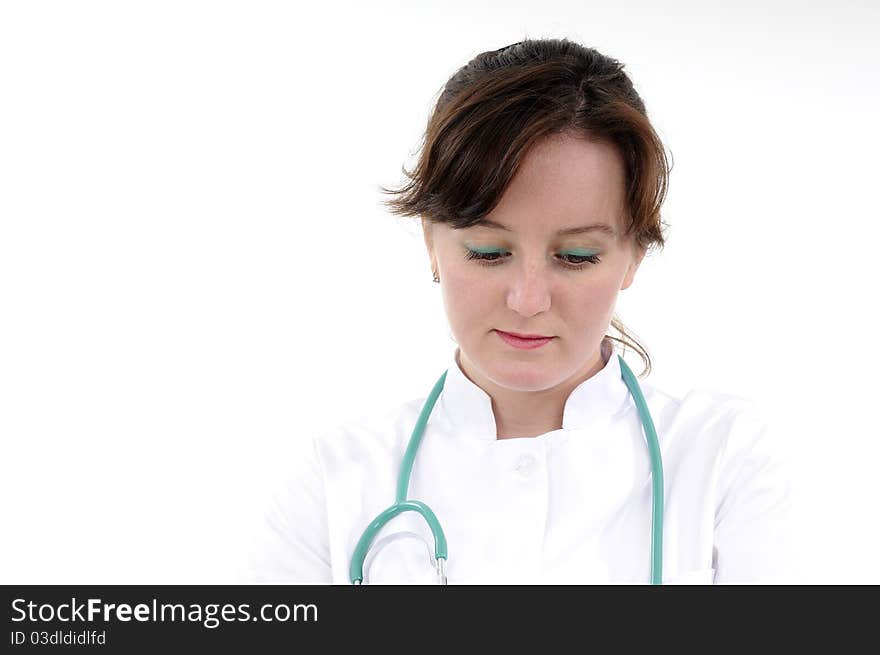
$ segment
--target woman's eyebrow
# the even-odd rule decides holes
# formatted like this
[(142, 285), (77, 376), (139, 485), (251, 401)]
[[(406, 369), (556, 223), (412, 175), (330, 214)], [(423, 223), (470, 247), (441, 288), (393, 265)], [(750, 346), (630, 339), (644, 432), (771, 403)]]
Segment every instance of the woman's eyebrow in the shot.
[[(610, 236), (616, 236), (616, 231), (610, 226), (603, 223), (595, 223), (582, 226), (561, 229), (556, 234), (562, 236), (579, 234), (594, 231), (599, 231), (607, 234)], [(494, 229), (498, 229), (506, 231), (512, 231), (509, 227), (490, 219), (483, 219), (474, 226), (483, 226)]]

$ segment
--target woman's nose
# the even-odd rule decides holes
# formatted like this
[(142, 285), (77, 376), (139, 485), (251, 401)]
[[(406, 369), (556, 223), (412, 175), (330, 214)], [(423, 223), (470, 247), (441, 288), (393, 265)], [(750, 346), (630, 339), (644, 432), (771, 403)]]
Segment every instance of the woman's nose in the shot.
[(512, 267), (507, 303), (509, 308), (524, 316), (532, 316), (549, 309), (551, 304), (550, 272), (544, 264), (537, 262), (518, 267)]

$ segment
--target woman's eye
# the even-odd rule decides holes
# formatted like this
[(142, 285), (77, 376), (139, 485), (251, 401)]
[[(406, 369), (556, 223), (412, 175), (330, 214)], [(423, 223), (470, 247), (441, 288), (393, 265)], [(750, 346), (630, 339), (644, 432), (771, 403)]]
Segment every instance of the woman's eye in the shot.
[(501, 250), (483, 251), (478, 251), (467, 249), (465, 256), (466, 260), (479, 260), (483, 262), (495, 262), (499, 261), (500, 257), (507, 253)]
[(597, 254), (580, 255), (582, 254), (564, 254), (560, 256), (565, 259), (570, 265), (578, 266), (588, 262), (592, 264), (597, 264), (600, 260)]

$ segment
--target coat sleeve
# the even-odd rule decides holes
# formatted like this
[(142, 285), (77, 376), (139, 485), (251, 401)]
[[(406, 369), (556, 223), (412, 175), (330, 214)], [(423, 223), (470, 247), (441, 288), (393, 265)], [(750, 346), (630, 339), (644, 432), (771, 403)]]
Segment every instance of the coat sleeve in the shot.
[(754, 403), (748, 402), (732, 419), (721, 461), (715, 516), (713, 563), (715, 570), (714, 583), (793, 584), (803, 583), (802, 569), (795, 545), (793, 513), (793, 460), (785, 450), (783, 442), (776, 438)]
[(322, 472), (316, 440), (312, 440), (299, 448), (289, 471), (271, 496), (251, 547), (248, 565), (248, 578), (250, 583), (331, 584), (331, 570), (326, 502)]

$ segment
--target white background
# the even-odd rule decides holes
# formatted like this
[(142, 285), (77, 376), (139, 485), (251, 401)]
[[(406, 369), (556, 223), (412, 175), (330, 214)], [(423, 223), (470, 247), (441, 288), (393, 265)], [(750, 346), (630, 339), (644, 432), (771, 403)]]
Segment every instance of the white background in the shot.
[(394, 218), (382, 207), (379, 187), (402, 184), (401, 166), (411, 167), (431, 107), (447, 78), (476, 54), (529, 37), (569, 37), (623, 61), (675, 163), (664, 218), (671, 225), (667, 248), (644, 261), (634, 286), (620, 295), (617, 313), (649, 347), (656, 365), (649, 381), (676, 394), (697, 385), (756, 399), (796, 463), (799, 534), (811, 582), (880, 582), (877, 399), (877, 186), (880, 4), (869, 2), (560, 2), (324, 2), (151, 2), (4, 2), (0, 15), (0, 583), (234, 583), (267, 493), (297, 441), (328, 425), (427, 393), (454, 348), (415, 219)]

